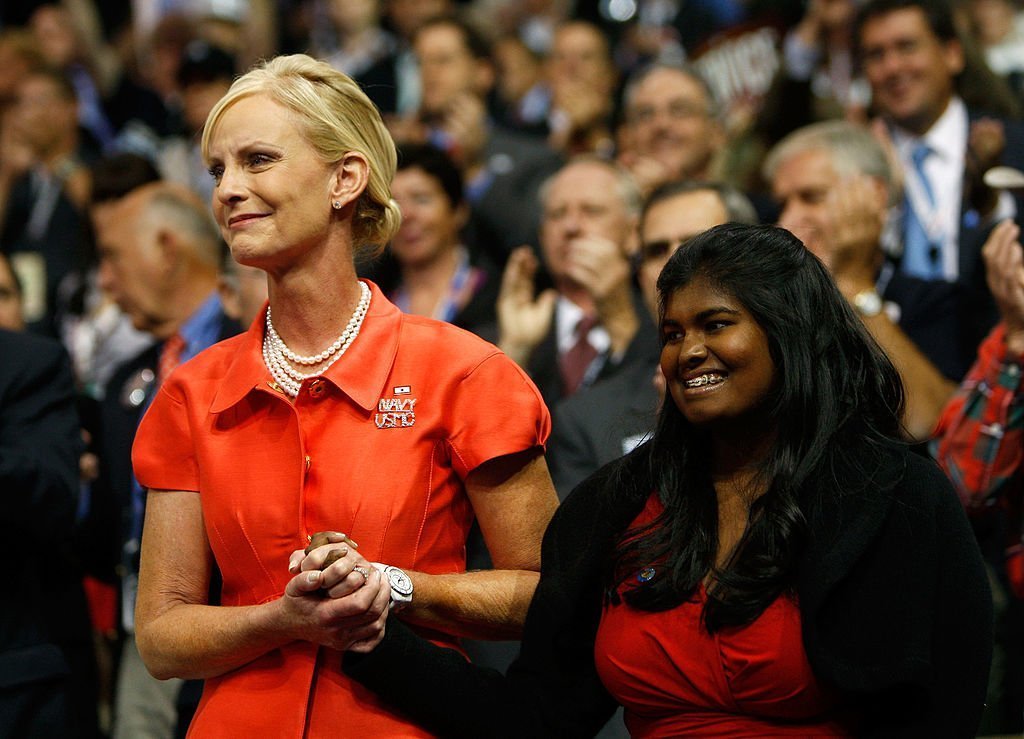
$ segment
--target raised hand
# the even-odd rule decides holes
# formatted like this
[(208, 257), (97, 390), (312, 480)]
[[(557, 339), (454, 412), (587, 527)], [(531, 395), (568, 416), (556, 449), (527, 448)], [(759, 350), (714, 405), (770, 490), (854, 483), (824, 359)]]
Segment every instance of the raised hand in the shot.
[(514, 250), (510, 256), (503, 274), (501, 287), (496, 305), (499, 325), (499, 347), (521, 366), (525, 367), (534, 348), (540, 343), (551, 328), (557, 294), (554, 290), (546, 290), (534, 297), (535, 277), (540, 264), (529, 247), (523, 246)]
[(1024, 258), (1020, 241), (1020, 228), (1012, 221), (1008, 220), (1000, 223), (994, 228), (983, 248), (982, 252), (986, 267), (986, 277), (989, 287), (1006, 326), (1006, 339), (1008, 348), (1012, 351), (1018, 353), (1024, 352)]
[(286, 587), (282, 602), (284, 612), (291, 622), (296, 637), (336, 649), (370, 650), (383, 636), (391, 590), (375, 568), (356, 551), (357, 544), (341, 532), (320, 532), (312, 537), (306, 550), (294, 550), (289, 559), (289, 571), (295, 575)]
[(861, 288), (873, 285), (882, 255), (880, 240), (886, 216), (885, 193), (876, 181), (866, 176), (860, 175), (842, 181), (832, 188), (827, 197), (827, 213), (822, 241), (824, 253), (819, 255), (841, 288), (848, 283), (855, 283)]
[(347, 595), (337, 598), (327, 597), (323, 590), (325, 573), (316, 569), (298, 573), (288, 582), (280, 603), (287, 630), (295, 639), (307, 641), (338, 650), (369, 651), (383, 638), (390, 599), (390, 585), (383, 581), (378, 571), (371, 567), (369, 576), (361, 587)]

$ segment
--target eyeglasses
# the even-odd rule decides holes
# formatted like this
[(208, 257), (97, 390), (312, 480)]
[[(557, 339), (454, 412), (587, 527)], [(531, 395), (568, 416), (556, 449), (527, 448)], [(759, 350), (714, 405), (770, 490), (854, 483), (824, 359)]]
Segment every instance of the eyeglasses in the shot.
[(627, 113), (630, 122), (636, 124), (646, 124), (651, 122), (659, 115), (663, 113), (673, 120), (683, 120), (708, 117), (710, 112), (707, 106), (688, 101), (681, 101), (677, 100), (666, 105), (657, 107), (645, 105), (637, 107)]

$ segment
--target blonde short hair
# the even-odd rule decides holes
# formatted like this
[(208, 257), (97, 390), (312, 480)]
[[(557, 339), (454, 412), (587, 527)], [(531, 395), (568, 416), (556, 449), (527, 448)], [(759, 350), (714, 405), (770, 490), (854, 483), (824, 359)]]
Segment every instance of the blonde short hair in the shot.
[(399, 228), (401, 217), (397, 203), (391, 197), (390, 184), (395, 172), (397, 157), (394, 143), (376, 107), (352, 79), (323, 62), (303, 54), (277, 56), (260, 64), (234, 81), (227, 93), (211, 110), (203, 130), (201, 148), (204, 159), (208, 159), (211, 133), (227, 109), (241, 98), (262, 93), (294, 113), (300, 121), (305, 138), (324, 161), (332, 164), (340, 161), (348, 152), (357, 151), (365, 155), (369, 163), (369, 181), (358, 201), (353, 223), (354, 247), (364, 251), (378, 254)]

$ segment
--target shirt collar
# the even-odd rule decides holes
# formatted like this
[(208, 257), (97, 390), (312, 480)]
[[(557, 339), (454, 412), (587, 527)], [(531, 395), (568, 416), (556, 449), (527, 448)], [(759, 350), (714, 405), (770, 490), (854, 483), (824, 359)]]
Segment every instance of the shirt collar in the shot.
[(892, 127), (893, 141), (903, 160), (909, 160), (911, 151), (916, 143), (923, 142), (944, 161), (954, 161), (963, 156), (967, 140), (968, 116), (965, 104), (961, 98), (953, 96), (942, 115), (923, 136), (918, 137), (897, 126)]
[(214, 290), (200, 306), (181, 326), (178, 332), (185, 343), (185, 350), (182, 355), (183, 359), (193, 357), (203, 349), (215, 343), (219, 332), (219, 321), (222, 311), (222, 305), (218, 292)]
[[(321, 376), (347, 395), (358, 405), (368, 411), (376, 407), (396, 356), (404, 316), (371, 281), (363, 280), (371, 289), (371, 303), (358, 335), (344, 355)], [(223, 381), (214, 398), (211, 408), (212, 412), (219, 413), (238, 403), (255, 388), (273, 387), (273, 378), (263, 362), (262, 352), (266, 307), (253, 322), (238, 344)]]

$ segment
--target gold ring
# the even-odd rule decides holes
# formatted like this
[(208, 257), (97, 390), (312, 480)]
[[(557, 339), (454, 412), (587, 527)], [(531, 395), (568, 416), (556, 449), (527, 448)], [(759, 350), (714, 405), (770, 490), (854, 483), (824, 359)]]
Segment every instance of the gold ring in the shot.
[(364, 579), (364, 583), (368, 581), (369, 575), (369, 568), (362, 566), (356, 566), (353, 568), (353, 572), (357, 572), (362, 575)]

